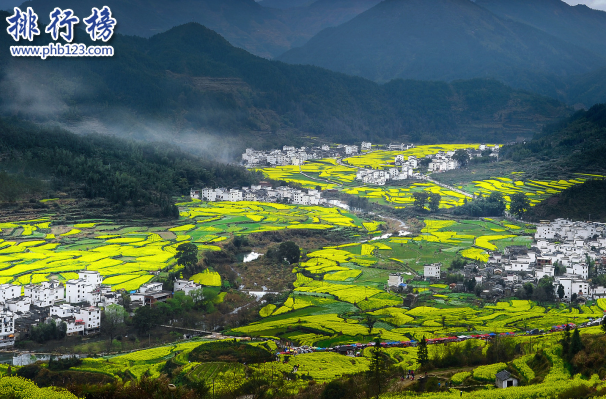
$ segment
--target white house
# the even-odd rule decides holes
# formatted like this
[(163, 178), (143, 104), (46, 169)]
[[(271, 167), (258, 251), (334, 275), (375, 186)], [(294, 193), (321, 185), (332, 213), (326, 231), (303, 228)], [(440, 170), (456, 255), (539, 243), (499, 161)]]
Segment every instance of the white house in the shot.
[(518, 380), (514, 377), (507, 370), (503, 370), (499, 372), (498, 372), (495, 377), (495, 384), (497, 388), (506, 388), (511, 387), (518, 386)]
[(441, 272), (441, 264), (439, 263), (434, 263), (436, 264), (426, 265), (424, 267), (424, 277), (427, 278), (440, 278)]
[(573, 274), (579, 276), (580, 276), (584, 279), (588, 279), (588, 265), (583, 263), (581, 264), (574, 264), (570, 267), (566, 267), (566, 273)]
[(186, 295), (189, 295), (191, 291), (197, 290), (202, 288), (202, 286), (192, 281), (176, 279), (174, 285), (174, 290), (175, 292), (179, 291), (183, 291)]
[(82, 270), (78, 272), (79, 279), (81, 279), (87, 283), (95, 285), (101, 285), (103, 279), (99, 272), (97, 271)]
[(52, 306), (57, 301), (65, 300), (65, 295), (64, 286), (58, 282), (53, 281), (51, 282), (43, 282), (38, 285), (28, 285), (24, 286), (24, 296), (31, 298), (31, 304), (40, 307)]
[(19, 285), (5, 284), (1, 284), (0, 287), (0, 302), (5, 302), (8, 300), (21, 296), (21, 286)]
[(560, 285), (562, 285), (564, 289), (564, 295), (563, 299), (569, 301), (574, 293), (578, 295), (588, 296), (590, 294), (589, 289), (589, 284), (585, 280), (577, 279), (573, 277), (556, 277), (554, 285), (554, 289), (557, 296), (557, 291)]
[(141, 285), (138, 291), (138, 292), (143, 294), (145, 293), (157, 291), (161, 291), (163, 288), (163, 283), (159, 282), (151, 282), (153, 283), (148, 283)]
[(101, 291), (99, 285), (90, 283), (82, 279), (78, 279), (74, 280), (68, 280), (66, 283), (66, 301), (73, 304), (76, 303), (87, 302), (90, 304), (96, 304), (100, 302), (101, 298)]
[(19, 297), (17, 298), (10, 299), (5, 302), (5, 307), (9, 310), (14, 313), (16, 312), (20, 312), (24, 313), (29, 311), (31, 306), (31, 298), (27, 297)]
[(362, 142), (361, 146), (361, 150), (364, 151), (370, 151), (372, 147), (372, 146), (371, 142)]
[(14, 315), (11, 311), (5, 310), (0, 310), (0, 347), (5, 347), (14, 345), (15, 340), (14, 337), (14, 324), (15, 319)]
[(99, 308), (93, 306), (80, 309), (79, 313), (77, 318), (81, 320), (84, 324), (84, 334), (87, 335), (92, 333), (99, 332), (101, 324), (101, 312)]
[(407, 161), (409, 165), (413, 168), (417, 168), (418, 166), (418, 160), (416, 156), (411, 156), (413, 155), (409, 156)]
[(344, 145), (345, 153), (345, 154), (350, 155), (359, 153), (358, 152), (358, 147), (354, 145), (352, 146), (350, 146), (346, 145), (345, 147)]
[(65, 318), (73, 316), (78, 312), (79, 308), (77, 308), (69, 304), (61, 304), (63, 305), (59, 305), (51, 306), (50, 311), (50, 316), (56, 316), (60, 318)]
[(404, 280), (403, 276), (399, 273), (392, 273), (389, 275), (388, 282), (388, 286), (391, 287), (397, 287), (401, 284), (404, 284)]

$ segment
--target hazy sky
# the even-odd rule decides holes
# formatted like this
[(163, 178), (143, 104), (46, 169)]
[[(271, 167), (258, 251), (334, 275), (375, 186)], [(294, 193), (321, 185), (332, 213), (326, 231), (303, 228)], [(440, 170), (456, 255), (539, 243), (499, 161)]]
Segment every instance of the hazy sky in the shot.
[(564, 0), (565, 2), (570, 4), (573, 5), (581, 4), (585, 4), (589, 7), (594, 9), (605, 10), (606, 10), (606, 0)]

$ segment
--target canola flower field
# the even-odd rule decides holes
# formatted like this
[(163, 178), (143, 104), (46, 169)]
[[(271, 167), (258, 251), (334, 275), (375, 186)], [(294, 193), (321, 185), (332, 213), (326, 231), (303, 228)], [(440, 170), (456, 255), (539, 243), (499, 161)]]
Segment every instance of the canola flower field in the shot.
[[(410, 156), (414, 156), (419, 159), (431, 155), (439, 153), (441, 151), (445, 152), (454, 151), (461, 149), (478, 149), (481, 144), (442, 144), (438, 145), (425, 145), (419, 146), (403, 151), (375, 151), (344, 159), (344, 162), (353, 166), (363, 168), (382, 169), (395, 166), (395, 157), (403, 154), (405, 162)], [(492, 147), (495, 145), (488, 145)]]
[[(347, 228), (364, 234), (377, 232), (377, 223), (365, 221), (352, 214), (337, 208), (312, 207), (252, 202), (227, 202), (213, 203), (193, 202), (182, 204), (181, 220), (173, 225), (154, 227), (119, 225), (107, 220), (84, 221), (73, 225), (54, 225), (51, 218), (5, 223), (0, 223), (0, 284), (8, 283), (21, 285), (36, 284), (51, 280), (62, 281), (77, 278), (77, 272), (85, 269), (97, 271), (104, 277), (103, 283), (111, 285), (113, 290), (122, 289), (133, 292), (153, 278), (152, 272), (175, 269), (176, 246), (188, 242), (196, 243), (200, 251), (215, 251), (221, 249), (217, 244), (228, 239), (234, 234), (242, 235), (259, 232), (286, 229), (322, 229)], [(220, 276), (214, 272), (207, 271), (191, 278), (206, 286), (221, 286)]]
[(459, 189), (477, 195), (487, 196), (494, 192), (499, 192), (503, 194), (506, 201), (510, 203), (510, 196), (519, 193), (524, 193), (528, 198), (532, 207), (543, 200), (561, 192), (566, 189), (576, 185), (581, 184), (594, 177), (602, 177), (579, 174), (574, 179), (564, 180), (543, 181), (537, 180), (520, 180), (522, 175), (516, 174), (513, 179), (508, 177), (497, 177), (485, 180), (475, 181), (465, 185), (458, 186)]
[[(447, 285), (414, 282), (413, 286), (426, 305), (409, 310), (402, 307), (402, 298), (386, 290), (385, 283), (389, 272), (384, 268), (388, 264), (413, 277), (413, 270), (423, 270), (421, 265), (442, 260), (446, 267), (456, 255), (483, 262), (488, 260), (488, 250), (502, 249), (511, 245), (529, 245), (532, 241), (531, 236), (524, 236), (525, 227), (494, 219), (480, 221), (425, 220), (425, 226), (417, 237), (395, 237), (358, 244), (354, 243), (325, 248), (308, 253), (306, 258), (292, 270), (297, 275), (292, 294), (282, 305), (269, 304), (260, 310), (261, 321), (233, 329), (232, 333), (252, 336), (288, 339), (301, 344), (320, 346), (328, 346), (344, 342), (364, 342), (377, 333), (382, 339), (400, 341), (422, 336), (435, 337), (471, 332), (517, 332), (535, 328), (547, 329), (552, 326), (570, 321), (581, 323), (601, 316), (606, 308), (606, 301), (582, 307), (580, 311), (571, 310), (564, 306), (546, 308), (529, 301), (515, 300), (477, 308), (473, 304), (474, 294), (452, 294)], [(369, 313), (381, 319), (370, 332), (359, 315)], [(358, 316), (343, 316), (350, 313)]]
[[(385, 186), (366, 185), (355, 179), (358, 168), (370, 168), (378, 170), (395, 167), (395, 155), (403, 155), (405, 160), (411, 155), (420, 158), (443, 151), (456, 151), (457, 149), (478, 148), (480, 144), (445, 144), (420, 146), (404, 151), (373, 151), (343, 159), (341, 164), (335, 159), (310, 160), (300, 166), (296, 165), (279, 166), (256, 169), (270, 179), (300, 184), (307, 189), (335, 189), (400, 209), (412, 206), (414, 202), (413, 193), (418, 192), (441, 194), (440, 208), (445, 209), (461, 206), (465, 203), (465, 195), (431, 182), (421, 181), (395, 186), (389, 184)], [(529, 199), (532, 207), (547, 198), (577, 184), (581, 184), (589, 179), (603, 176), (579, 174), (574, 178), (568, 180), (548, 181), (524, 179), (522, 173), (514, 173), (512, 177), (497, 177), (460, 184), (455, 187), (469, 194), (487, 196), (493, 192), (501, 192), (509, 204), (511, 194), (524, 193)]]
[[(280, 388), (294, 394), (307, 386), (310, 380), (320, 383), (325, 383), (345, 375), (368, 371), (372, 350), (368, 347), (361, 352), (361, 357), (352, 358), (328, 351), (318, 351), (292, 356), (278, 355), (279, 361), (246, 365), (216, 361), (202, 363), (190, 360), (189, 355), (194, 348), (212, 341), (197, 339), (120, 355), (84, 359), (82, 364), (71, 370), (105, 374), (119, 380), (138, 379), (145, 375), (151, 378), (159, 377), (166, 362), (170, 359), (173, 363), (182, 367), (180, 373), (192, 380), (213, 381), (216, 394), (235, 393), (246, 381), (246, 376), (254, 371), (268, 380), (273, 380), (293, 371), (293, 364), (298, 366), (297, 374), (306, 375), (307, 379), (286, 379)], [(536, 336), (519, 335), (509, 337), (525, 352), (531, 342), (535, 351), (542, 350), (551, 362), (546, 376), (541, 383), (502, 390), (491, 386), (498, 371), (508, 368), (516, 369), (527, 382), (535, 377), (535, 372), (528, 364), (535, 354), (526, 352), (509, 363), (497, 363), (477, 366), (469, 371), (455, 373), (450, 377), (451, 389), (443, 392), (418, 394), (406, 392), (406, 397), (433, 398), (437, 399), (459, 397), (458, 387), (472, 383), (485, 385), (484, 389), (474, 391), (474, 397), (499, 397), (504, 399), (534, 397), (556, 397), (561, 390), (582, 385), (599, 388), (606, 385), (596, 376), (586, 379), (571, 375), (561, 356), (560, 333)], [(417, 347), (390, 347), (382, 350), (401, 370), (417, 369)], [(440, 313), (426, 308), (420, 308), (410, 316), (403, 316), (404, 309), (373, 312), (377, 315), (399, 314), (405, 324), (421, 315)], [(536, 305), (528, 301), (515, 301), (508, 303), (500, 303), (495, 306), (501, 312), (507, 312), (514, 308), (520, 311), (535, 309)], [(258, 346), (272, 353), (279, 352), (276, 343), (271, 340), (250, 342), (246, 345)], [(449, 346), (474, 345), (486, 351), (488, 343), (482, 340), (450, 343)], [(429, 357), (443, 354), (445, 345), (428, 345)], [(0, 388), (6, 390), (28, 382), (16, 380)], [(599, 334), (599, 327), (581, 329), (581, 334)], [(316, 317), (317, 323), (324, 319), (328, 325), (335, 317), (329, 316)], [(404, 397), (397, 393), (386, 393), (381, 398), (395, 398)], [(364, 329), (353, 319), (351, 329)], [(309, 320), (293, 323), (310, 325)], [(36, 392), (37, 386), (27, 387)]]

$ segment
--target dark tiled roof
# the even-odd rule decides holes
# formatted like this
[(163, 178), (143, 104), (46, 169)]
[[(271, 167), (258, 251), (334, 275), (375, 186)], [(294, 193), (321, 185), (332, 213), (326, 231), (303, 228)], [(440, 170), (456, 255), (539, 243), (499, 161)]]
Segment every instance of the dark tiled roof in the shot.
[(510, 378), (511, 377), (511, 373), (510, 373), (506, 370), (502, 370), (496, 374), (496, 378), (502, 381), (504, 381)]

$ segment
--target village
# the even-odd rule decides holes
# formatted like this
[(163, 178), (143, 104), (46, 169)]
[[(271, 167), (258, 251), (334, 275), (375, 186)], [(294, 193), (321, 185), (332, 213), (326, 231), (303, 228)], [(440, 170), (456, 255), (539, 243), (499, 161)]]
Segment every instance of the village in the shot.
[[(522, 297), (529, 286), (536, 288), (542, 278), (552, 279), (554, 299), (564, 302), (581, 304), (589, 300), (606, 298), (606, 287), (592, 282), (596, 277), (606, 273), (606, 224), (593, 222), (574, 222), (564, 219), (557, 219), (552, 222), (545, 221), (538, 225), (531, 248), (524, 246), (510, 246), (502, 252), (492, 251), (486, 264), (471, 263), (464, 265), (462, 270), (445, 270), (440, 263), (425, 265), (423, 275), (418, 278), (435, 282), (444, 280), (448, 274), (462, 274), (466, 283), (450, 283), (450, 289), (456, 292), (472, 291), (483, 299), (496, 302), (505, 298), (515, 296)], [(392, 273), (386, 283), (392, 291), (408, 292), (406, 281), (408, 274)], [(409, 306), (417, 299), (410, 293), (406, 301)]]
[(281, 186), (274, 189), (270, 183), (262, 181), (258, 185), (254, 185), (250, 187), (234, 188), (230, 189), (222, 188), (205, 188), (201, 190), (190, 190), (190, 199), (201, 200), (210, 202), (221, 201), (237, 202), (244, 201), (253, 201), (273, 203), (286, 203), (304, 205), (318, 205), (331, 204), (331, 201), (321, 197), (321, 191), (317, 190), (301, 190), (286, 186)]
[[(284, 146), (282, 150), (257, 151), (249, 147), (242, 155), (242, 161), (245, 166), (250, 168), (255, 167), (296, 165), (303, 165), (307, 160), (332, 158), (337, 159), (377, 150), (396, 151), (404, 151), (415, 148), (415, 144), (394, 143), (378, 146), (374, 150), (371, 142), (362, 142), (360, 146), (354, 145), (337, 145), (332, 147), (325, 145), (318, 147), (304, 147), (296, 148), (292, 146)], [(383, 186), (389, 181), (412, 179), (424, 179), (425, 175), (418, 170), (421, 166), (421, 159), (423, 159), (428, 173), (439, 173), (457, 169), (461, 167), (461, 163), (455, 155), (457, 151), (440, 151), (435, 154), (430, 154), (420, 159), (413, 155), (407, 157), (403, 154), (397, 154), (394, 158), (394, 167), (383, 169), (375, 169), (368, 166), (358, 169), (355, 179), (365, 184)], [(477, 149), (470, 148), (463, 150), (468, 159), (480, 157), (488, 152), (490, 157), (498, 158), (500, 145), (489, 146), (482, 143)], [(223, 191), (216, 193), (221, 199), (229, 196)], [(215, 198), (210, 192), (208, 198)], [(216, 199), (207, 199), (211, 202)]]
[(136, 292), (112, 292), (110, 285), (102, 285), (102, 277), (98, 271), (81, 270), (78, 274), (78, 279), (67, 280), (64, 284), (57, 281), (43, 282), (36, 285), (27, 285), (22, 288), (18, 285), (4, 284), (0, 285), (0, 348), (13, 346), (16, 340), (29, 337), (33, 328), (53, 322), (58, 326), (65, 322), (65, 331), (67, 336), (95, 334), (101, 332), (101, 310), (111, 305), (123, 304), (122, 295), (130, 295), (130, 312), (142, 306), (151, 306), (169, 299), (177, 292), (182, 292), (186, 295), (202, 294), (202, 285), (186, 280), (175, 279), (173, 291), (165, 291), (161, 282), (144, 283)]

